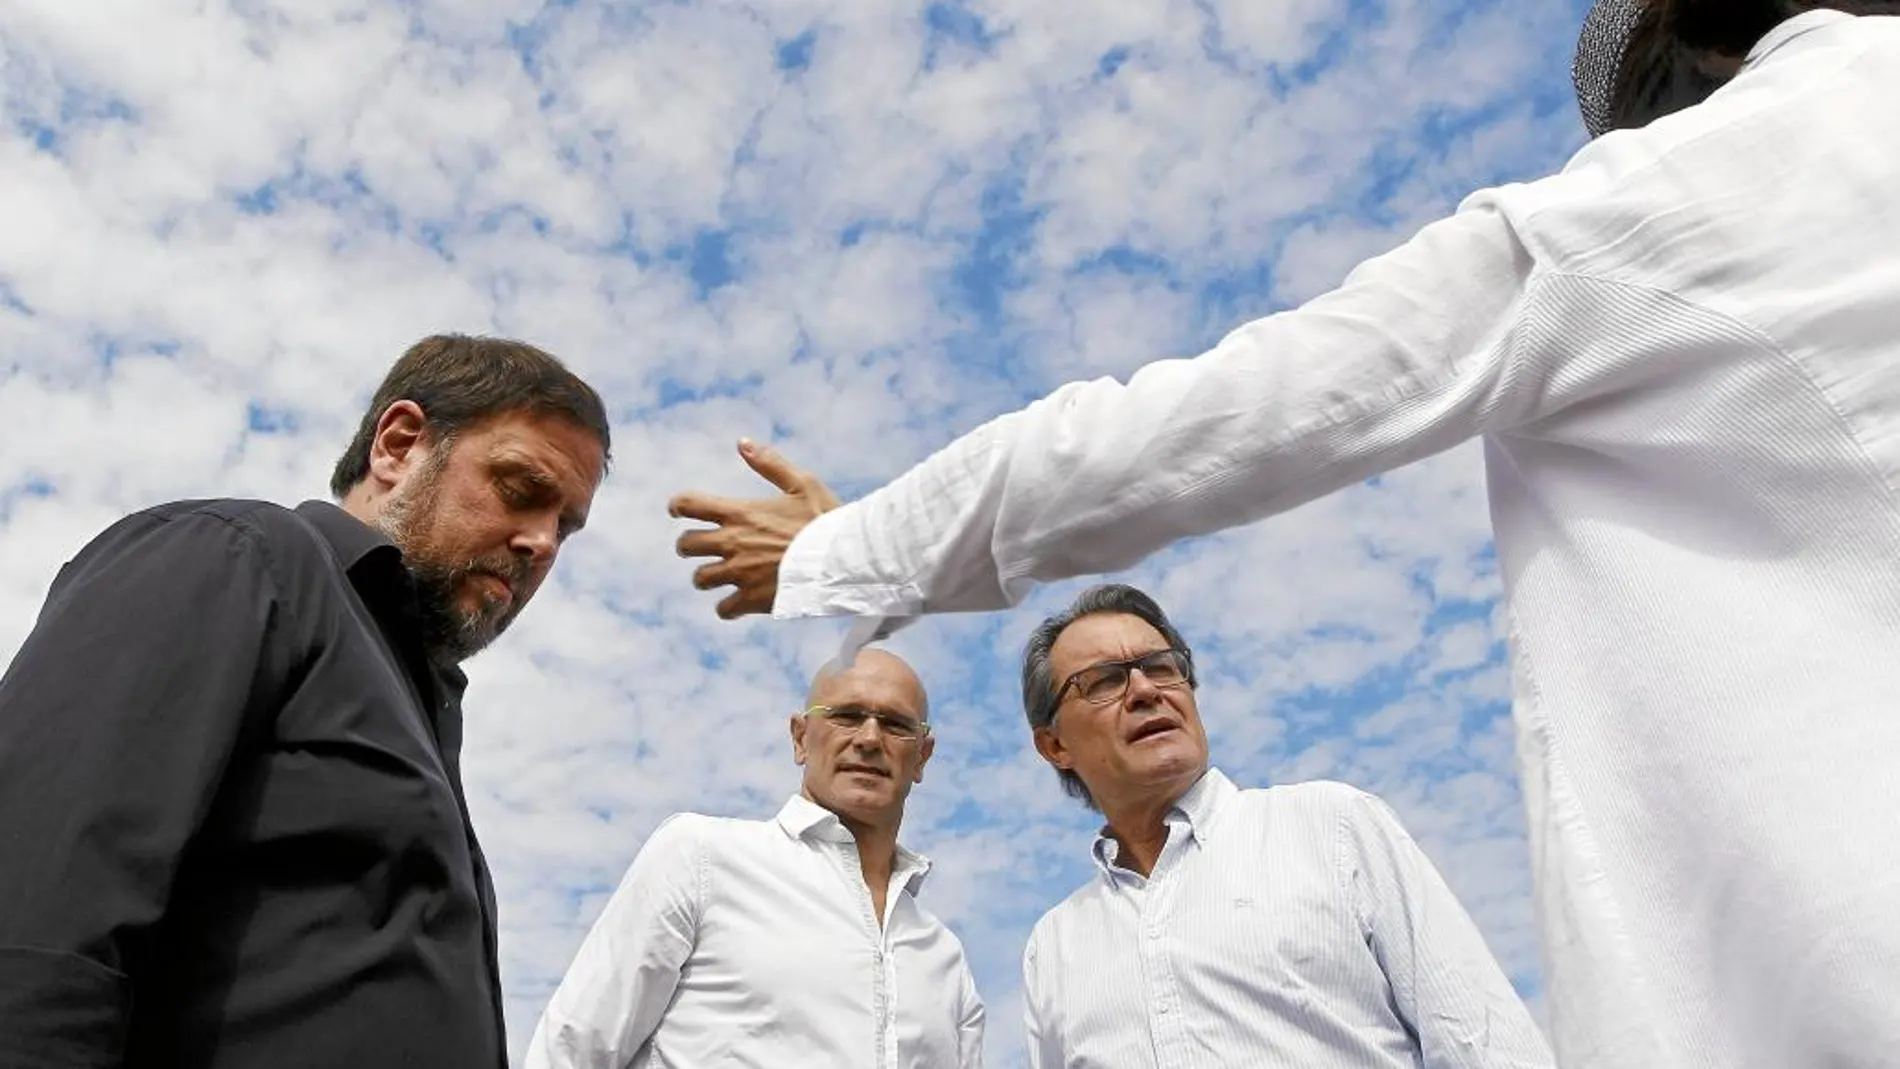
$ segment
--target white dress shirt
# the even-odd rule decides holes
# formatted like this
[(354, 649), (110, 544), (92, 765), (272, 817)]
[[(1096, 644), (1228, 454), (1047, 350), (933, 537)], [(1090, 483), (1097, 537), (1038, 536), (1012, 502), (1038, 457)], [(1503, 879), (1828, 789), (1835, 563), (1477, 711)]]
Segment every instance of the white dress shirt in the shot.
[(679, 814), (663, 823), (645, 844), (588, 935), (535, 1030), (526, 1061), (534, 1069), (980, 1069), (984, 1014), (958, 938), (914, 899), (930, 862), (900, 846), (880, 929), (852, 835), (836, 816), (801, 796), (793, 796), (772, 821), (748, 821)]
[(1479, 192), (1396, 250), (1358, 266), (1335, 293), (1241, 327), (1200, 358), (1152, 363), (1129, 380), (1075, 383), (952, 444), (891, 485), (810, 525), (783, 561), (776, 613), (894, 615), (1004, 607), (1040, 580), (1125, 568), (1173, 539), (1252, 521), (1480, 435), (1509, 616), (1517, 735), (1557, 1057), (1569, 1069), (1891, 1065), (1900, 1050), (1900, 105), (1900, 19), (1816, 11), (1785, 21), (1752, 51), (1739, 75), (1701, 106), (1587, 144), (1558, 176)]
[(1167, 843), (1148, 878), (1114, 864), (1119, 844), (1103, 836), (1094, 843), (1099, 875), (1039, 920), (1024, 953), (1024, 986), (1031, 1069), (1212, 1069), (1274, 1065), (1370, 1069), (1546, 1069), (1552, 1064), (1547, 1044), (1461, 905), (1388, 808), (1378, 799), (1341, 783), (1319, 782), (1243, 791), (1211, 768), (1169, 813)]

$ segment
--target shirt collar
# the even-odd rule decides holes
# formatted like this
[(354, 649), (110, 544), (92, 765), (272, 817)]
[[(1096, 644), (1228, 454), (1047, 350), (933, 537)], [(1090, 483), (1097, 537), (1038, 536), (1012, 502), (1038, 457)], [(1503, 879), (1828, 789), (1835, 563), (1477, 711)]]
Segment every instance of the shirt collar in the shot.
[(1745, 71), (1759, 65), (1771, 54), (1781, 50), (1792, 42), (1819, 29), (1856, 17), (1843, 11), (1822, 8), (1810, 10), (1783, 20), (1760, 39), (1747, 55), (1741, 69)]
[[(1180, 822), (1194, 839), (1204, 845), (1210, 841), (1219, 810), (1238, 790), (1218, 768), (1210, 766), (1196, 782), (1172, 804), (1167, 818), (1170, 824)], [(1120, 846), (1104, 825), (1095, 838), (1092, 851), (1098, 868), (1105, 879), (1112, 883), (1124, 873), (1114, 865), (1119, 855)]]
[[(318, 500), (307, 500), (294, 509), (331, 548), (357, 593), (370, 605), (388, 604), (387, 598), (408, 599), (414, 596), (399, 548), (379, 530), (332, 503)], [(458, 708), (466, 689), (467, 677), (459, 666), (431, 665), (436, 683), (442, 690), (441, 696), (452, 699), (452, 704)], [(440, 740), (445, 749), (459, 750), (460, 726), (458, 717), (447, 733), (455, 737)]]
[[(789, 836), (798, 840), (816, 840), (856, 846), (855, 837), (836, 815), (800, 793), (794, 793), (777, 814), (776, 821)], [(918, 894), (932, 864), (928, 858), (910, 850), (901, 843), (896, 845), (895, 872), (905, 889), (914, 897)]]
[(392, 558), (400, 560), (400, 551), (383, 533), (333, 503), (309, 499), (294, 510), (313, 527), (331, 547), (347, 573), (354, 579), (359, 568), (367, 562)]

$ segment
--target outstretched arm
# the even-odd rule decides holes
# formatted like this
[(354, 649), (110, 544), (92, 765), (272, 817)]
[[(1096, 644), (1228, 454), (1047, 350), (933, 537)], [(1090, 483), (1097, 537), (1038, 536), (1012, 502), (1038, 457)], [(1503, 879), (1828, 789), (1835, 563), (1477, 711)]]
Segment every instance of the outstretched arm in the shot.
[(688, 493), (673, 500), (673, 513), (716, 523), (679, 540), (682, 554), (722, 558), (695, 574), (699, 587), (735, 584), (739, 590), (720, 604), (721, 616), (769, 612), (781, 617), (852, 613), (870, 617), (1001, 608), (1021, 599), (1034, 583), (1125, 568), (1174, 540), (1253, 521), (1526, 417), (1552, 397), (1546, 384), (1514, 377), (1514, 335), (1533, 272), (1531, 258), (1500, 211), (1479, 205), (1426, 228), (1398, 250), (1360, 265), (1341, 288), (1300, 308), (1246, 324), (1199, 358), (1150, 363), (1125, 383), (1107, 379), (1068, 385), (1024, 410), (991, 421), (858, 502), (839, 508), (821, 482), (756, 446), (746, 460), (782, 490), (777, 497), (743, 502)]

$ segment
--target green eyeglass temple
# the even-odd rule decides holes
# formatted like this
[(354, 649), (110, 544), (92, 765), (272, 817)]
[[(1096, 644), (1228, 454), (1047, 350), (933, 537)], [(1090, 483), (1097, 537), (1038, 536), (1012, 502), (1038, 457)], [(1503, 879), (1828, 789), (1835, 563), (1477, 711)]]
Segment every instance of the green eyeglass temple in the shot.
[(894, 737), (905, 739), (918, 739), (930, 733), (930, 723), (913, 720), (907, 717), (884, 713), (853, 706), (835, 707), (820, 704), (811, 706), (804, 710), (804, 715), (820, 717), (838, 722), (842, 726), (854, 731), (867, 720), (876, 720), (881, 731)]

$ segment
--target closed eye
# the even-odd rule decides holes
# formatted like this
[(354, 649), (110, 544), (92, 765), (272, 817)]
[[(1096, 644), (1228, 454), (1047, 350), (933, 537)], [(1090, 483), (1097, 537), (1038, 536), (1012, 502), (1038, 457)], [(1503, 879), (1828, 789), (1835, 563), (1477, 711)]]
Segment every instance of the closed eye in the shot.
[[(497, 478), (497, 487), (503, 501), (509, 508), (520, 511), (552, 508), (561, 503), (562, 495), (558, 484), (544, 472), (515, 464), (503, 464)], [(557, 538), (563, 541), (586, 526), (586, 516), (578, 510), (568, 508), (561, 511), (557, 524)]]

